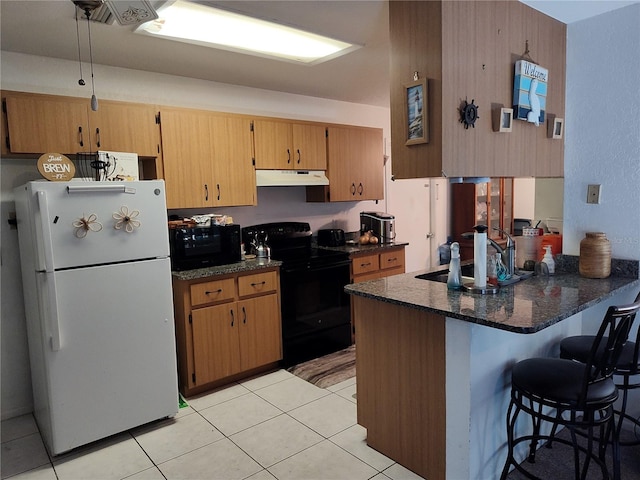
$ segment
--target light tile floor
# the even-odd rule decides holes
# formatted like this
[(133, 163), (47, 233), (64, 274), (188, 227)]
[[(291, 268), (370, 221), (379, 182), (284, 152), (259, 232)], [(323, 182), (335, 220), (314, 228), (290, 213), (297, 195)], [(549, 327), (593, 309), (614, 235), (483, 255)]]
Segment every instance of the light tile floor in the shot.
[(326, 389), (319, 388), (283, 370), (274, 372), (233, 384), (196, 398), (188, 399), (189, 407), (181, 409), (175, 418), (158, 421), (103, 440), (51, 459), (46, 451), (32, 414), (4, 421), (1, 426), (2, 442), (1, 479), (84, 480), (113, 479), (144, 480), (180, 479), (261, 480), (388, 480), (416, 480), (421, 478), (383, 455), (368, 447), (365, 440), (366, 430), (356, 424), (355, 378)]

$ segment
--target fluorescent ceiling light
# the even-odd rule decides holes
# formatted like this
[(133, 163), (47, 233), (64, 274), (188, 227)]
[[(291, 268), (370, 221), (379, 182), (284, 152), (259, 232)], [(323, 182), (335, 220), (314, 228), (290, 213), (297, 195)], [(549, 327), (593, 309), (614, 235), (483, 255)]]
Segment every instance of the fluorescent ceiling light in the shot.
[(294, 28), (183, 0), (177, 0), (159, 11), (159, 18), (141, 25), (136, 29), (136, 33), (142, 33), (200, 45), (268, 57), (311, 65), (345, 54), (361, 47)]

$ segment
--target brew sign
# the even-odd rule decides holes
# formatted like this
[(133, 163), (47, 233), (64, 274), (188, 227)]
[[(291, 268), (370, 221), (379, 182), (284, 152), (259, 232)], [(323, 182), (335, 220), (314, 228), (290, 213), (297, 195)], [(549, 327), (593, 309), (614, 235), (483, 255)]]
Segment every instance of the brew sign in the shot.
[(46, 179), (52, 181), (69, 181), (75, 176), (75, 166), (71, 160), (64, 155), (57, 153), (45, 153), (38, 158), (37, 168), (41, 175)]

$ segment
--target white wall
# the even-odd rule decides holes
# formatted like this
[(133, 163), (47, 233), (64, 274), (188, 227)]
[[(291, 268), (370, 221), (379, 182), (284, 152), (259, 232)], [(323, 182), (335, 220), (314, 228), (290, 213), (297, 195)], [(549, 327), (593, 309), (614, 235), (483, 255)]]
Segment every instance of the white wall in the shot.
[[(579, 255), (579, 244), (586, 231), (603, 231), (612, 243), (612, 257), (640, 260), (640, 116), (634, 113), (640, 111), (640, 90), (638, 83), (640, 74), (640, 3), (568, 25), (566, 111), (563, 253)], [(601, 184), (601, 204), (595, 205), (586, 203), (587, 184)]]
[[(640, 260), (640, 116), (628, 113), (640, 111), (640, 90), (638, 83), (640, 74), (640, 4), (636, 4), (573, 24), (568, 25), (566, 112), (563, 247), (563, 254), (579, 255), (579, 244), (587, 231), (604, 231), (612, 244), (612, 257)], [(597, 328), (608, 305), (631, 302), (638, 292), (630, 292), (617, 296), (584, 313), (585, 329), (592, 332)], [(587, 184), (602, 184), (601, 204), (586, 204)], [(630, 409), (634, 416), (640, 415), (640, 391), (634, 391), (630, 397)]]
[[(390, 153), (389, 140), (389, 109), (215, 83), (195, 79), (94, 65), (97, 99), (105, 99), (188, 107), (193, 108), (376, 127), (384, 129), (386, 151)], [(1, 183), (0, 187), (1, 263), (1, 418), (9, 418), (32, 410), (31, 390), (17, 243), (17, 231), (9, 228), (7, 221), (10, 212), (14, 211), (12, 189), (30, 180), (39, 178), (34, 159), (1, 158), (0, 163)], [(402, 229), (398, 229), (397, 239), (411, 243), (407, 248), (407, 271), (423, 268), (425, 251), (413, 249), (425, 247), (414, 240), (410, 222), (403, 220), (403, 212), (409, 212), (405, 202), (418, 209), (423, 201), (423, 189), (406, 183), (401, 186), (391, 180), (391, 161), (387, 161), (385, 167), (385, 200), (381, 202), (341, 202), (333, 204), (305, 203), (305, 187), (258, 188), (258, 206), (221, 209), (241, 225), (284, 220), (308, 221), (314, 231), (324, 227), (336, 227), (351, 231), (359, 230), (359, 211), (386, 211), (391, 204), (388, 198), (401, 188), (403, 193), (388, 211), (395, 214)], [(3, 51), (1, 58), (1, 89), (83, 97), (89, 101), (90, 90), (77, 85), (77, 63)], [(423, 216), (428, 217), (428, 208), (423, 210)]]

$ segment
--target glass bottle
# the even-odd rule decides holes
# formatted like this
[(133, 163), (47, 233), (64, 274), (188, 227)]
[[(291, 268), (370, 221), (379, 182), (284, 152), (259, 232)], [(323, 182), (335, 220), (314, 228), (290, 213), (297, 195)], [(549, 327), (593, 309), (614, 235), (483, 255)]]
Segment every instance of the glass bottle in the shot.
[(450, 247), (451, 253), (451, 258), (449, 266), (449, 271), (447, 281), (447, 285), (449, 289), (459, 289), (462, 285), (462, 279), (460, 262), (459, 247), (459, 242), (453, 242)]
[(498, 285), (497, 267), (495, 255), (487, 255), (487, 279), (488, 283), (494, 285)]

